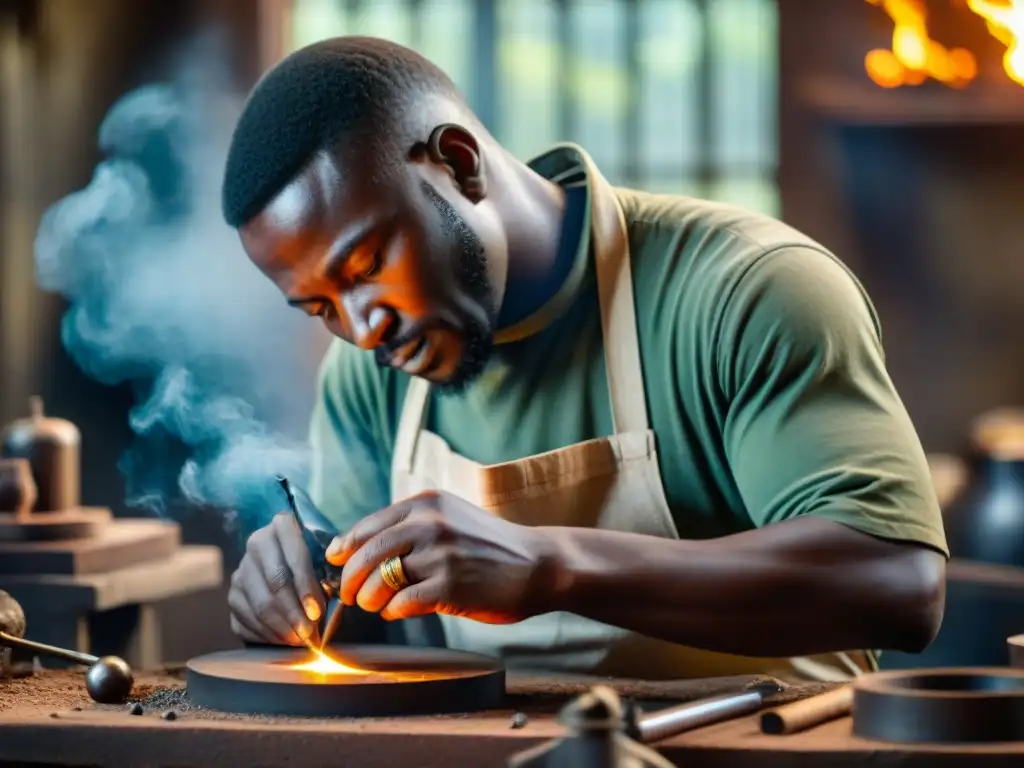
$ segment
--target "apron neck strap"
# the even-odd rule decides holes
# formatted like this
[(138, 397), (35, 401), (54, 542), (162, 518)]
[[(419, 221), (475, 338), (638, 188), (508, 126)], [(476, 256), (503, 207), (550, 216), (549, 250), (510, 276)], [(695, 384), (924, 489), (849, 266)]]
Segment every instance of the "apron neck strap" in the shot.
[(430, 388), (430, 384), (427, 380), (411, 376), (404, 399), (396, 435), (392, 465), (394, 469), (399, 469), (409, 473), (412, 469), (418, 438), (423, 425)]
[(623, 433), (649, 430), (649, 425), (639, 347), (629, 243), (625, 218), (614, 190), (588, 157), (584, 156), (591, 193), (592, 239), (604, 345), (606, 372), (614, 433)]
[[(614, 190), (587, 156), (583, 155), (591, 191), (592, 240), (605, 354), (606, 372), (614, 433), (648, 431), (649, 425), (637, 330), (630, 252), (625, 219)], [(423, 424), (430, 388), (429, 381), (412, 376), (405, 396), (396, 437), (394, 458), (397, 466), (411, 470), (418, 435)]]

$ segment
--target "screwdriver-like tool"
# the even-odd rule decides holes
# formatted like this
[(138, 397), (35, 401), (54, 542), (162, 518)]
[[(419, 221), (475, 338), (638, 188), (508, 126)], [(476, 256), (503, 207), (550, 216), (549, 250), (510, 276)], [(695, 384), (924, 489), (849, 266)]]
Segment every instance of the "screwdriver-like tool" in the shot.
[(284, 477), (278, 476), (278, 480), (287, 498), (290, 509), (301, 529), (312, 559), (315, 572), (325, 595), (327, 605), (321, 637), (320, 650), (326, 647), (341, 625), (342, 605), (339, 598), (341, 570), (326, 561), (326, 550), (339, 533), (335, 526), (326, 518), (307, 494)]

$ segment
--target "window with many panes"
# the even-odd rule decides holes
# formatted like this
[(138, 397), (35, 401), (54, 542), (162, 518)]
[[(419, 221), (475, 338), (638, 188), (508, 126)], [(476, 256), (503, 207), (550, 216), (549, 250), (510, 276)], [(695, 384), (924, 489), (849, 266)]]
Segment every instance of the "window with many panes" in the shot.
[(773, 214), (778, 210), (776, 128), (777, 37), (775, 0), (292, 0), (285, 47), (292, 49), (338, 34), (364, 34), (386, 38), (416, 49), (447, 72), (467, 96), (476, 113), (504, 145), (526, 160), (560, 140), (584, 145), (612, 183), (655, 191), (696, 195), (733, 202)]

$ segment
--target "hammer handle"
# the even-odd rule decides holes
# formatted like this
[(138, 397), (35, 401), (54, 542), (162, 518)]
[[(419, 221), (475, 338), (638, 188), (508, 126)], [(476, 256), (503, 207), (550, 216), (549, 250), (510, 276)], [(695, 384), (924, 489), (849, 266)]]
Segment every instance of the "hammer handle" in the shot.
[(0, 630), (0, 645), (14, 648), (18, 648), (34, 652), (38, 654), (51, 656), (82, 665), (90, 666), (100, 659), (95, 656), (65, 649), (16, 637)]

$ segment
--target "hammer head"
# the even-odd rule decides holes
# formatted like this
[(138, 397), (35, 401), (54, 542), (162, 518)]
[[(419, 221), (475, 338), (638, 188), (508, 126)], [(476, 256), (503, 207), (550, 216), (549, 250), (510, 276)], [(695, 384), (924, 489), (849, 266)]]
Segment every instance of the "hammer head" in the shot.
[(26, 629), (26, 619), (22, 608), (18, 602), (7, 592), (0, 590), (0, 631), (23, 639)]
[[(26, 630), (26, 619), (21, 606), (11, 595), (4, 591), (0, 590), (0, 631), (19, 638), (23, 638)], [(12, 656), (12, 649), (0, 646), (0, 679), (14, 676), (15, 672)]]

